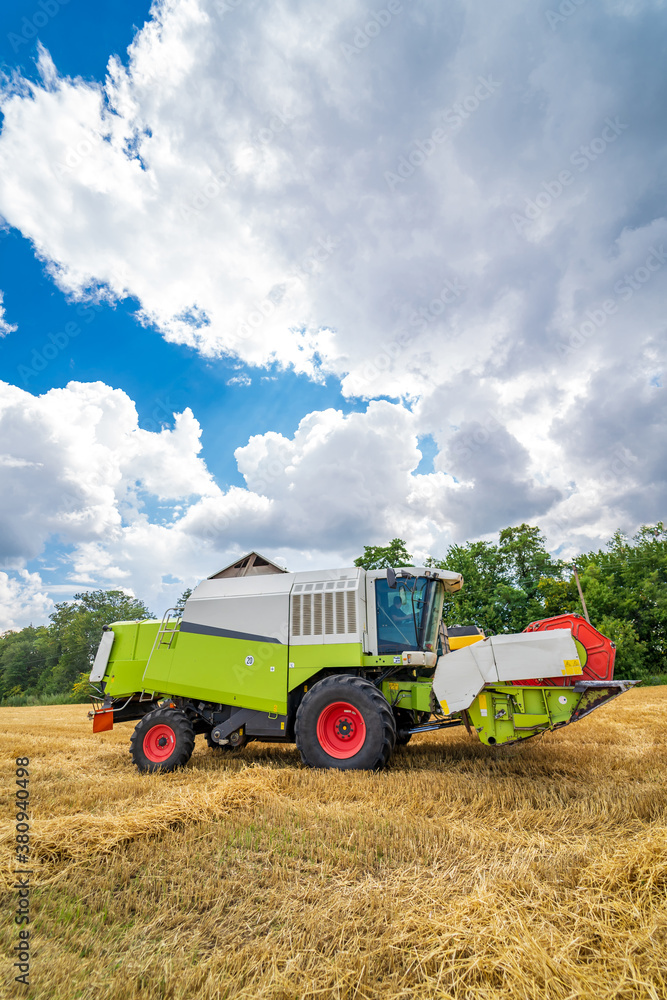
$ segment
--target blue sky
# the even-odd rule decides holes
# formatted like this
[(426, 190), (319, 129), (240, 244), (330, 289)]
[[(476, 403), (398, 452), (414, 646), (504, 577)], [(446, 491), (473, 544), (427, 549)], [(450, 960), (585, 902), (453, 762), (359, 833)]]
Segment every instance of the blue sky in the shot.
[(293, 568), (350, 563), (364, 545), (401, 535), (416, 554), (441, 556), (451, 542), (493, 535), (506, 524), (538, 523), (554, 551), (570, 555), (664, 516), (665, 170), (665, 11), (663, 3), (457, 4), (404, 0), (372, 11), (356, 0), (325, 9), (307, 0), (161, 0), (155, 4), (39, 1), (7, 3), (0, 15), (0, 215), (5, 221), (0, 240), (0, 462), (5, 486), (0, 503), (0, 628), (45, 620), (54, 603), (85, 587), (124, 587), (159, 610), (197, 580), (252, 547)]
[[(90, 382), (101, 380), (125, 391), (137, 405), (139, 427), (154, 431), (162, 425), (173, 425), (173, 411), (194, 404), (204, 429), (202, 434), (209, 468), (223, 485), (243, 485), (232, 451), (247, 442), (249, 436), (271, 430), (292, 435), (305, 410), (338, 407), (347, 412), (362, 407), (360, 401), (343, 398), (338, 381), (331, 378), (320, 384), (289, 371), (276, 375), (276, 365), (257, 371), (236, 361), (205, 362), (186, 347), (166, 343), (154, 330), (135, 321), (139, 303), (128, 298), (114, 305), (71, 302), (47, 276), (29, 241), (12, 231), (0, 243), (0, 260), (5, 288), (4, 304), (22, 335), (0, 339), (0, 362), (4, 376), (35, 395), (63, 386), (72, 380)], [(49, 342), (49, 334), (66, 335), (67, 324), (74, 323), (80, 332), (40, 370), (38, 357)], [(260, 382), (251, 395), (244, 384), (227, 385), (231, 380), (246, 377)]]
[[(243, 385), (226, 385), (231, 378), (254, 374), (239, 362), (204, 364), (192, 352), (164, 342), (153, 330), (136, 323), (137, 301), (128, 298), (114, 306), (98, 310), (69, 300), (48, 277), (30, 242), (17, 231), (7, 232), (0, 242), (0, 265), (5, 291), (4, 300), (21, 332), (21, 337), (0, 340), (0, 364), (5, 377), (35, 394), (66, 385), (70, 381), (104, 381), (127, 392), (137, 405), (140, 426), (151, 429), (173, 421), (173, 409), (195, 403), (203, 426), (209, 468), (222, 484), (244, 485), (233, 457), (233, 448), (245, 444), (249, 436), (273, 430), (292, 435), (304, 411), (338, 406), (348, 412), (361, 404), (342, 397), (339, 385), (333, 378), (321, 385), (285, 372), (276, 386), (273, 369), (266, 370), (259, 400), (254, 392), (251, 398)], [(103, 79), (110, 53), (118, 53), (121, 57), (148, 16), (151, 2), (102, 2), (96, 5), (70, 0), (42, 27), (39, 17), (35, 38), (29, 37), (34, 16), (44, 11), (37, 2), (12, 2), (5, 12), (0, 52), (2, 72), (20, 71), (25, 78), (40, 81), (35, 59), (37, 38), (47, 47), (61, 75), (94, 80)], [(64, 332), (67, 322), (75, 322), (83, 332), (41, 372), (20, 374), (20, 367), (33, 369), (33, 350), (39, 351), (51, 332)], [(101, 350), (101, 345), (113, 343), (113, 350)], [(224, 436), (224, 450), (215, 445)]]
[(42, 5), (32, 0), (10, 0), (3, 7), (2, 35), (0, 39), (0, 57), (5, 72), (19, 68), (24, 76), (35, 79), (35, 45), (37, 38), (49, 49), (64, 74), (94, 79), (104, 75), (110, 52), (124, 52), (149, 14), (151, 2), (131, 2), (104, 0), (94, 4), (73, 0), (55, 7), (46, 2)]

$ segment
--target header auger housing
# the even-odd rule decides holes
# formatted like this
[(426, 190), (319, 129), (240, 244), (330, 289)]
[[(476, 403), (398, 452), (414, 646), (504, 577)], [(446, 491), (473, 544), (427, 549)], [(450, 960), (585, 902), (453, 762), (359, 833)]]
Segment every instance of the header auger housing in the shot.
[(462, 724), (490, 747), (516, 742), (578, 720), (635, 683), (613, 680), (614, 645), (577, 615), (532, 622), (523, 633), (486, 637), (475, 627), (446, 628), (441, 621), (444, 595), (463, 586), (461, 574), (422, 567), (367, 571), (357, 568), (289, 574), (259, 557), (248, 576), (230, 576), (228, 570), (199, 584), (187, 601), (181, 618), (167, 612), (162, 621), (118, 622), (106, 627), (90, 676), (101, 697), (92, 715), (94, 732), (112, 728), (114, 722), (138, 721), (131, 741), (131, 756), (140, 771), (171, 770), (188, 762), (197, 736), (202, 733), (211, 748), (224, 752), (243, 747), (248, 741), (295, 742), (306, 766), (377, 770), (387, 764), (397, 743), (406, 744), (413, 734)]

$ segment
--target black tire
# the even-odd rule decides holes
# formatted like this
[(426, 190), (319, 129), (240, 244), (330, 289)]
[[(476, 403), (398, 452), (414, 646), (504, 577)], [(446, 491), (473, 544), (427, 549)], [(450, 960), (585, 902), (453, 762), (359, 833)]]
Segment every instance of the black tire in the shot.
[[(394, 749), (396, 741), (396, 727), (392, 710), (384, 697), (372, 683), (365, 679), (347, 675), (334, 675), (317, 682), (306, 694), (300, 703), (295, 722), (295, 741), (304, 764), (310, 767), (325, 768), (378, 770), (386, 765)], [(336, 747), (332, 741), (327, 742), (326, 732), (335, 731)], [(350, 705), (352, 712), (346, 713), (336, 706)], [(343, 756), (336, 756), (337, 749)]]
[(177, 709), (159, 708), (146, 714), (137, 724), (130, 740), (130, 753), (134, 763), (140, 772), (171, 771), (188, 763), (194, 749), (195, 741), (194, 727), (185, 713)]

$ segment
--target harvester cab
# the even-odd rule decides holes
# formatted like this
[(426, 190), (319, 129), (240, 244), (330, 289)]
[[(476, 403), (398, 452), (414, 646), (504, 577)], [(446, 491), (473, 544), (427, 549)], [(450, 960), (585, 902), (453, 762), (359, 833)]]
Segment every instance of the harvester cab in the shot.
[(375, 633), (372, 637), (375, 652), (379, 655), (401, 653), (405, 651), (435, 652), (438, 647), (439, 632), (445, 591), (453, 592), (461, 588), (462, 582), (460, 574), (429, 570), (388, 569), (366, 573), (368, 586), (374, 593), (373, 607), (375, 622)]
[(518, 741), (576, 720), (623, 691), (633, 682), (613, 681), (613, 644), (574, 615), (533, 623), (521, 634), (486, 637), (475, 627), (444, 628), (441, 618), (445, 593), (454, 593), (464, 584), (460, 574), (433, 568), (413, 567), (367, 571), (358, 567), (317, 572), (289, 573), (255, 553), (199, 584), (187, 601), (181, 616), (167, 612), (162, 621), (118, 622), (106, 627), (90, 677), (99, 698), (92, 714), (94, 732), (111, 728), (115, 722), (136, 721), (130, 753), (140, 771), (171, 770), (188, 762), (199, 733), (212, 749), (223, 752), (242, 748), (248, 741), (295, 742), (306, 766), (376, 769), (386, 765), (397, 744), (406, 744), (414, 734), (463, 724), (490, 747)]

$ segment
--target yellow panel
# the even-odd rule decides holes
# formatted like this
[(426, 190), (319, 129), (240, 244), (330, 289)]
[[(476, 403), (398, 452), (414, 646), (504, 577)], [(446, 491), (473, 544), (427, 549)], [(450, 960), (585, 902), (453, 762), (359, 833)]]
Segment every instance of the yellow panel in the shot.
[(466, 636), (450, 637), (449, 642), (450, 651), (453, 651), (475, 643), (484, 639), (484, 635), (470, 635)]
[(564, 668), (562, 671), (562, 675), (578, 675), (582, 674), (582, 668), (579, 659), (572, 659), (570, 660), (563, 660)]

